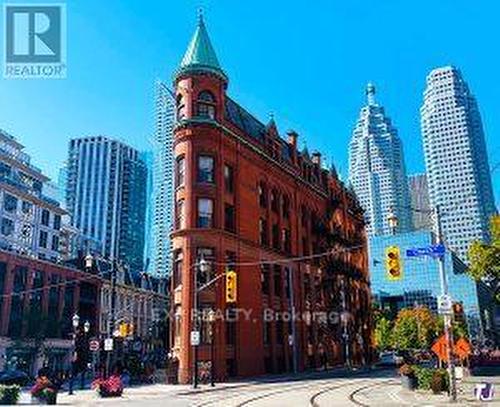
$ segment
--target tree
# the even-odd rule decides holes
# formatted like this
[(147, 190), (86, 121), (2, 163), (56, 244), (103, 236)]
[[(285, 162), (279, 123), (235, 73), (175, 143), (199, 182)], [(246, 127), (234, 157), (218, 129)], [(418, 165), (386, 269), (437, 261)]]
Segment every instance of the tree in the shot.
[(500, 303), (500, 215), (496, 215), (492, 217), (490, 225), (490, 234), (491, 238), (489, 243), (481, 241), (474, 241), (470, 247), (468, 253), (469, 267), (468, 272), (475, 280), (484, 282), (490, 288), (497, 303)]
[(392, 347), (392, 330), (393, 326), (392, 322), (385, 317), (386, 316), (382, 316), (375, 321), (374, 337), (376, 346), (379, 351), (384, 351)]
[(430, 311), (427, 307), (419, 307), (403, 309), (399, 312), (395, 321), (392, 333), (392, 340), (394, 348), (398, 350), (425, 349), (430, 348), (437, 335), (437, 318)]

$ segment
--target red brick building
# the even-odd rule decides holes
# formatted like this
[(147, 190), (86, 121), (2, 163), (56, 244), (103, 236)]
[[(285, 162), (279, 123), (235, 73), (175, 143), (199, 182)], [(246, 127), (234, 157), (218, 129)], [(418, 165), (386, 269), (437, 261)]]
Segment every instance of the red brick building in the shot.
[(77, 312), (82, 322), (89, 321), (91, 325), (91, 335), (98, 331), (99, 321), (99, 292), (102, 281), (100, 277), (72, 268), (16, 254), (12, 252), (0, 251), (0, 354), (0, 369), (4, 369), (4, 364), (16, 357), (17, 367), (33, 376), (43, 364), (54, 369), (68, 369), (72, 350), (72, 317)]
[[(177, 111), (177, 122), (174, 133), (176, 200), (175, 229), (173, 233), (174, 269), (172, 280), (172, 305), (175, 318), (172, 329), (171, 346), (179, 361), (179, 379), (183, 384), (191, 380), (194, 353), (190, 343), (190, 333), (194, 328), (192, 314), (194, 295), (194, 273), (197, 269), (198, 287), (229, 269), (236, 271), (238, 295), (236, 304), (226, 304), (224, 278), (199, 293), (198, 310), (216, 310), (215, 323), (201, 322), (201, 344), (198, 349), (199, 370), (209, 367), (213, 352), (215, 377), (219, 381), (231, 376), (248, 376), (274, 372), (292, 371), (318, 367), (324, 364), (366, 363), (372, 354), (369, 280), (363, 214), (357, 201), (339, 180), (333, 170), (324, 170), (319, 153), (298, 152), (298, 135), (291, 130), (282, 138), (273, 119), (265, 126), (227, 95), (228, 78), (220, 66), (201, 17), (197, 29), (174, 80)], [(209, 272), (203, 275), (198, 266), (201, 257), (210, 262)], [(293, 308), (295, 317), (290, 322), (288, 316)], [(214, 347), (210, 346), (210, 332), (214, 336)]]

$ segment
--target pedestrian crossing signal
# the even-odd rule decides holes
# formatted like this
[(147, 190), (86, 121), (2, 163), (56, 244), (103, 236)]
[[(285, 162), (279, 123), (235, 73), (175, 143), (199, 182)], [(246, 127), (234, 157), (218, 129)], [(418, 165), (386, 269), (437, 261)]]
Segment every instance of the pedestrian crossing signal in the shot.
[(230, 270), (226, 272), (226, 303), (235, 303), (237, 300), (237, 275), (235, 271)]
[(403, 274), (401, 258), (400, 254), (400, 250), (398, 246), (390, 246), (386, 248), (386, 275), (389, 281), (398, 281), (402, 279), (402, 274)]

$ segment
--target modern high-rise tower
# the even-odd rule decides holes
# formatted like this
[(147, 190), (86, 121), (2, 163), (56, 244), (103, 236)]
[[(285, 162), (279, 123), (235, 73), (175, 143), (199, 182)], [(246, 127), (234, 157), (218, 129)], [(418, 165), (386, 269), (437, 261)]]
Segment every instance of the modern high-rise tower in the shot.
[(175, 105), (172, 93), (163, 82), (157, 81), (156, 86), (154, 153), (153, 192), (153, 205), (151, 263), (147, 270), (151, 273), (160, 276), (170, 275), (172, 260), (170, 234), (173, 230), (173, 209), (174, 193), (173, 170), (174, 163), (173, 154), (173, 131), (175, 116)]
[(458, 69), (450, 66), (435, 69), (428, 75), (423, 104), (421, 108), (421, 121), (425, 158), (427, 170), (431, 207), (439, 205), (441, 212), (441, 221), (444, 237), (448, 245), (466, 262), (467, 250), (473, 239), (488, 239), (489, 220), (495, 209), (491, 180), (482, 122), (476, 100)]
[(139, 158), (138, 151), (122, 142), (101, 136), (71, 139), (69, 146), (66, 198), (67, 208), (71, 215), (73, 224), (85, 238), (99, 242), (105, 257), (122, 260), (134, 274), (143, 270), (147, 176), (146, 164)]
[(430, 215), (431, 212), (428, 188), (427, 175), (425, 174), (415, 174), (408, 177), (411, 204), (413, 215), (413, 225), (415, 230), (432, 230), (432, 218)]
[(368, 233), (372, 235), (388, 234), (392, 232), (388, 219), (390, 214), (396, 215), (399, 221), (397, 232), (405, 232), (412, 229), (412, 219), (408, 187), (402, 145), (396, 129), (386, 115), (383, 107), (376, 103), (374, 85), (368, 84), (366, 92), (367, 98), (367, 104), (362, 107), (359, 118), (355, 126), (350, 144), (349, 157), (349, 180), (365, 212), (368, 223)]

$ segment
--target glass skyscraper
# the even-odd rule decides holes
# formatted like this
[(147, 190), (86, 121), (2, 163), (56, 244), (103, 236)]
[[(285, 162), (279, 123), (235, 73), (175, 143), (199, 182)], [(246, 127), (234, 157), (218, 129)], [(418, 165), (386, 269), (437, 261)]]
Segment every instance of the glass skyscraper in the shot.
[(389, 213), (396, 215), (399, 221), (398, 232), (405, 232), (412, 229), (412, 216), (410, 210), (410, 201), (402, 145), (396, 129), (386, 115), (383, 107), (378, 104), (375, 99), (375, 87), (369, 83), (366, 90), (367, 104), (362, 107), (359, 117), (354, 129), (349, 149), (349, 180), (366, 214), (368, 224), (367, 228), (369, 235), (379, 235), (391, 233), (391, 229), (388, 223)]
[(133, 273), (142, 272), (144, 268), (144, 252), (147, 170), (146, 164), (140, 158), (137, 150), (119, 141), (100, 136), (74, 139), (70, 140), (69, 149), (66, 194), (67, 209), (71, 215), (73, 224), (86, 239), (99, 242), (105, 257), (122, 260)]
[(410, 197), (413, 219), (413, 225), (415, 230), (433, 230), (431, 211), (428, 188), (427, 178), (427, 174), (415, 174), (408, 177)]
[(442, 229), (447, 245), (456, 252), (463, 261), (467, 261), (467, 251), (471, 242), (476, 239), (488, 239), (489, 219), (495, 212), (495, 207), (484, 134), (480, 114), (476, 100), (458, 69), (450, 66), (435, 69), (428, 75), (423, 104), (421, 108), (421, 122), (431, 206), (440, 205)]
[[(441, 293), (438, 260), (430, 257), (406, 257), (406, 249), (427, 246), (435, 242), (432, 231), (415, 231), (413, 232), (382, 236), (373, 236), (369, 239), (371, 288), (375, 301), (383, 306), (392, 308), (396, 312), (403, 308), (410, 308), (416, 305), (425, 305), (434, 312), (437, 312), (437, 298)], [(480, 337), (483, 332), (480, 320), (488, 306), (488, 299), (480, 289), (476, 283), (466, 272), (466, 266), (453, 252), (448, 251), (445, 256), (445, 266), (450, 294), (454, 303), (460, 303), (463, 307), (471, 337)], [(391, 281), (387, 276), (385, 257), (385, 251), (388, 246), (397, 246), (400, 250), (402, 261), (402, 278), (398, 281)]]
[(174, 193), (173, 170), (174, 163), (173, 152), (173, 133), (175, 108), (174, 97), (164, 82), (157, 81), (156, 86), (155, 117), (154, 152), (153, 193), (152, 234), (151, 263), (147, 271), (158, 276), (166, 276), (170, 274), (172, 261), (170, 234), (173, 230)]

